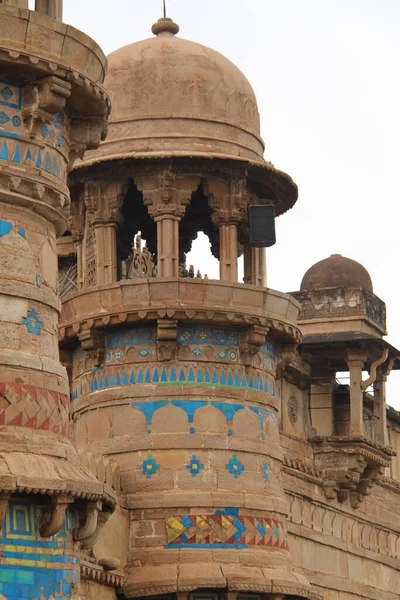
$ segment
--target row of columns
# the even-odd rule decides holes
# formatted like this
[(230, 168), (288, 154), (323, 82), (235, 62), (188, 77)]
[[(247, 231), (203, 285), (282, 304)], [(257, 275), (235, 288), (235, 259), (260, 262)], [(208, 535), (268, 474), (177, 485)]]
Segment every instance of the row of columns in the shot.
[[(158, 276), (168, 278), (179, 277), (179, 228), (180, 218), (172, 215), (161, 215), (154, 218), (157, 225), (157, 260)], [(97, 284), (102, 285), (117, 281), (117, 223), (109, 223), (97, 222), (95, 226), (96, 254)], [(238, 245), (237, 224), (221, 225), (219, 229), (220, 241), (220, 280), (232, 283), (238, 283)], [(246, 245), (244, 249), (244, 283), (259, 286), (266, 286), (266, 264), (264, 248), (254, 248)]]
[[(92, 224), (94, 229), (96, 272), (96, 285), (103, 285), (116, 282), (118, 278), (117, 253), (117, 230), (122, 218), (122, 209), (124, 197), (122, 184), (102, 182), (98, 184), (88, 184), (84, 198), (86, 213), (81, 208), (77, 210), (72, 228), (78, 248), (78, 284), (80, 289), (86, 285), (83, 270), (88, 261), (82, 248), (84, 236), (89, 234), (86, 225), (86, 235), (82, 227), (82, 221)], [(158, 276), (164, 278), (179, 278), (180, 255), (179, 250), (179, 230), (181, 221), (191, 197), (191, 192), (187, 191), (178, 201), (168, 203), (159, 200), (159, 194), (149, 193), (145, 202), (150, 215), (157, 225), (157, 268)], [(238, 227), (246, 226), (245, 217), (237, 218), (237, 209), (213, 211), (213, 221), (219, 232), (219, 246), (220, 280), (230, 283), (238, 283)], [(265, 248), (252, 248), (245, 243), (244, 252), (244, 283), (258, 286), (266, 286), (266, 271)], [(228, 218), (232, 212), (232, 219)]]
[[(57, 20), (63, 21), (62, 20), (63, 4), (63, 0), (35, 0), (35, 11), (41, 13)], [(1, 3), (5, 5), (14, 6), (20, 8), (29, 9), (29, 0), (3, 0)]]
[[(366, 355), (357, 353), (358, 354), (349, 354), (347, 358), (347, 364), (349, 369), (350, 379), (350, 425), (349, 434), (352, 436), (364, 436), (364, 416), (363, 401), (364, 393), (362, 385), (362, 374), (366, 359)], [(379, 443), (385, 446), (389, 444), (387, 428), (386, 405), (386, 384), (387, 376), (382, 366), (377, 369), (376, 379), (373, 384), (374, 392), (374, 408), (373, 413), (375, 418), (374, 431), (375, 440)]]
[[(319, 382), (311, 385), (310, 404), (312, 415), (312, 422), (319, 436), (329, 437), (335, 434), (335, 417), (333, 400), (334, 392), (334, 374), (330, 371), (322, 370), (318, 372), (314, 372), (314, 376)], [(349, 425), (347, 429), (347, 435), (357, 437), (365, 437), (364, 418), (364, 395), (362, 374), (367, 357), (364, 353), (352, 353), (347, 354), (346, 361), (349, 370), (350, 410)], [(387, 375), (383, 365), (377, 369), (376, 378), (373, 384), (374, 393), (373, 397), (374, 437), (375, 441), (385, 446), (389, 444), (387, 427), (386, 406), (386, 385)]]

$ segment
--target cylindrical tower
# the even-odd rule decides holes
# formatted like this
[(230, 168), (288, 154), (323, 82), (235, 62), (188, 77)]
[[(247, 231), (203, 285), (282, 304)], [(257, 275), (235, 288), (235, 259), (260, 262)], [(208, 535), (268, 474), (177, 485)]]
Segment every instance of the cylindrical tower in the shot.
[[(162, 19), (152, 28), (157, 37), (120, 49), (109, 57), (110, 70), (106, 82), (114, 107), (108, 140), (78, 164), (71, 177), (72, 209), (70, 236), (59, 243), (64, 282), (75, 277), (75, 292), (66, 284), (60, 337), (63, 350), (72, 356), (72, 405), (76, 443), (80, 450), (112, 458), (119, 464), (124, 495), (120, 502), (129, 512), (129, 554), (123, 591), (125, 598), (176, 595), (217, 598), (224, 592), (240, 597), (315, 597), (306, 579), (292, 570), (286, 530), (287, 508), (282, 485), (282, 457), (277, 421), (280, 392), (277, 380), (300, 336), (295, 324), (300, 307), (292, 297), (265, 288), (265, 251), (250, 247), (247, 214), (248, 204), (272, 204), (278, 216), (294, 205), (298, 189), (289, 177), (264, 161), (256, 98), (248, 81), (231, 62), (213, 50), (175, 36), (179, 27), (169, 19)], [(212, 252), (220, 260), (220, 282), (192, 276), (181, 264), (199, 230), (211, 239)], [(238, 255), (245, 251), (245, 284), (238, 283)], [(148, 242), (145, 248), (137, 237), (137, 231)]]
[(66, 371), (59, 361), (58, 340), (59, 299), (57, 295), (57, 266), (56, 237), (65, 232), (70, 201), (66, 180), (69, 167), (77, 155), (82, 157), (86, 148), (96, 148), (105, 132), (110, 105), (109, 100), (101, 85), (105, 77), (106, 60), (99, 47), (84, 34), (48, 16), (61, 17), (61, 2), (38, 3), (38, 12), (28, 11), (28, 1), (8, 1), (0, 6), (0, 417), (0, 525), (1, 529), (0, 592), (6, 599), (29, 598), (69, 598), (79, 581), (78, 541), (90, 538), (95, 533), (99, 514), (109, 514), (115, 501), (89, 470), (81, 465), (71, 438), (69, 389)]

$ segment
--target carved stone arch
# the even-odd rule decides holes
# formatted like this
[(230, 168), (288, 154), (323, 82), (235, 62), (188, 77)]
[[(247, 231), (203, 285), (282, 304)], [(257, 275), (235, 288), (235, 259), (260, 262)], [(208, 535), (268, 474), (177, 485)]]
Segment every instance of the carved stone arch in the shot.
[(212, 203), (208, 194), (207, 179), (201, 179), (196, 189), (192, 192), (191, 197), (184, 216), (181, 222), (179, 235), (180, 261), (181, 265), (185, 260), (185, 255), (190, 251), (193, 241), (196, 239), (199, 232), (203, 232), (210, 240), (212, 254), (215, 258), (219, 259), (219, 238), (218, 229), (212, 219), (213, 210)]
[[(135, 244), (141, 248), (143, 244), (139, 243), (144, 240), (152, 261), (155, 265), (157, 258), (157, 225), (151, 217), (142, 192), (134, 177), (126, 178), (124, 182), (124, 186), (123, 197), (121, 205), (121, 219), (118, 225), (117, 234), (117, 250), (118, 272), (118, 279), (124, 279), (127, 275), (127, 270), (123, 262), (133, 258), (133, 252), (135, 248)], [(141, 240), (137, 241), (136, 236), (140, 232), (141, 236)]]

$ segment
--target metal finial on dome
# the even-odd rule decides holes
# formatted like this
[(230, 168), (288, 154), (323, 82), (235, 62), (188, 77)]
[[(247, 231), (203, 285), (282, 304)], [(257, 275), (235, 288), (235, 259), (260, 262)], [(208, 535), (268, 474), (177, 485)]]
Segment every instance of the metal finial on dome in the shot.
[(159, 19), (156, 23), (153, 24), (152, 29), (152, 33), (157, 36), (162, 34), (175, 35), (179, 32), (179, 26), (172, 19), (165, 17)]

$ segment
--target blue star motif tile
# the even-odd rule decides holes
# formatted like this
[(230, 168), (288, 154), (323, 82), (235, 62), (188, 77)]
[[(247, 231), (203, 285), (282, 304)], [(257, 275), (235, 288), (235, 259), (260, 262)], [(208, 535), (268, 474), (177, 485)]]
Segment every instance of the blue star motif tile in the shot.
[(218, 354), (218, 356), (222, 359), (226, 358), (227, 354), (225, 350), (221, 350)]
[(32, 334), (39, 335), (42, 327), (42, 323), (39, 318), (36, 312), (36, 308), (31, 308), (28, 312), (27, 317), (23, 317), (22, 321), (27, 327), (28, 332)]
[(203, 350), (202, 352), (201, 348), (197, 347), (195, 348), (194, 348), (192, 352), (193, 352), (193, 354), (197, 357), (203, 354)]
[(15, 127), (17, 127), (21, 126), (21, 122), (22, 122), (20, 117), (16, 115), (12, 118), (12, 122)]
[(229, 352), (229, 358), (231, 361), (235, 361), (237, 359), (237, 355), (236, 351), (233, 351), (233, 350)]
[(193, 477), (196, 477), (204, 467), (204, 466), (195, 455), (193, 455), (189, 464), (190, 465), (186, 465), (186, 469), (188, 469)]
[(139, 355), (143, 357), (149, 356), (148, 355), (149, 353), (147, 349), (146, 348), (142, 348), (139, 352)]
[(233, 475), (235, 479), (244, 471), (244, 467), (242, 464), (239, 459), (237, 459), (236, 455), (233, 455), (233, 456), (230, 460), (226, 465), (227, 470)]
[(267, 460), (266, 462), (263, 466), (262, 469), (264, 477), (268, 482), (269, 479), (269, 475), (268, 470), (269, 472), (269, 465)]
[(159, 466), (150, 454), (147, 459), (143, 462), (142, 469), (143, 475), (150, 479), (159, 469), (160, 471), (160, 464)]

